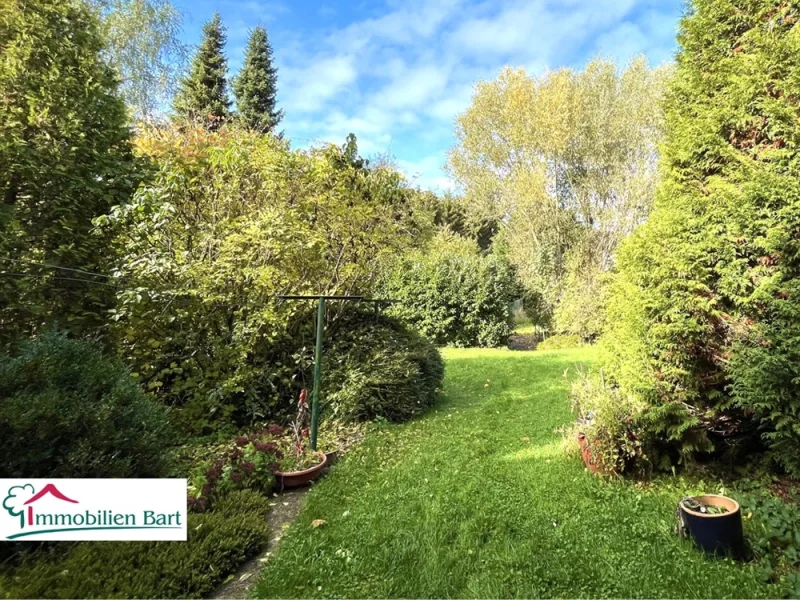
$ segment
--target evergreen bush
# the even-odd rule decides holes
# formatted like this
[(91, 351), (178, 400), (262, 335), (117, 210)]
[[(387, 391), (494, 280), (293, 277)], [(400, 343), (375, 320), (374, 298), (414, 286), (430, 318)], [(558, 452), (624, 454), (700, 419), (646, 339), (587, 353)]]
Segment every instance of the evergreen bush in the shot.
[(164, 408), (146, 396), (119, 361), (106, 357), (93, 345), (52, 331), (23, 343), (18, 354), (0, 359), (0, 477), (12, 478), (153, 477), (164, 476), (172, 443)]
[[(104, 43), (89, 3), (70, 0), (4, 0), (0, 5), (0, 209), (0, 346), (8, 347), (50, 323), (84, 333), (101, 325), (113, 300), (112, 289), (95, 278), (69, 270), (104, 271), (107, 239), (92, 233), (92, 218), (106, 213), (114, 205), (127, 201), (139, 180), (132, 153), (125, 105), (117, 91), (118, 76), (103, 58)], [(68, 270), (37, 267), (31, 262), (51, 264)]]
[(662, 151), (662, 180), (652, 217), (624, 245), (619, 256), (619, 273), (612, 287), (605, 340), (608, 374), (625, 395), (635, 395), (649, 405), (643, 419), (649, 432), (676, 452), (655, 457), (662, 466), (700, 451), (724, 450), (742, 435), (763, 430), (777, 460), (794, 473), (800, 472), (800, 181), (800, 34), (800, 7), (777, 0), (694, 0), (680, 27), (680, 49), (667, 103), (667, 139)]

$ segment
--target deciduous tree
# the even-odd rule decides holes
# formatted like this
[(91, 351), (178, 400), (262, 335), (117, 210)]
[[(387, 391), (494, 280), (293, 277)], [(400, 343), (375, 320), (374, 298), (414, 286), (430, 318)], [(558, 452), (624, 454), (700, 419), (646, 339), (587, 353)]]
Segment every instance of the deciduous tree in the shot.
[[(505, 223), (503, 234), (510, 259), (516, 266), (527, 288), (542, 297), (547, 311), (552, 312), (571, 289), (562, 285), (571, 265), (590, 269), (573, 273), (572, 277), (596, 277), (595, 270), (606, 271), (614, 264), (614, 253), (619, 241), (640, 224), (649, 211), (656, 180), (657, 143), (661, 133), (661, 96), (664, 71), (649, 69), (644, 59), (635, 60), (621, 72), (611, 63), (595, 59), (581, 73), (563, 69), (535, 79), (520, 69), (505, 69), (496, 81), (479, 84), (471, 106), (457, 119), (457, 143), (449, 157), (449, 170), (466, 191), (466, 199), (476, 214), (491, 215)], [(597, 296), (593, 294), (574, 299), (573, 303), (593, 303)], [(561, 328), (576, 329), (575, 322), (566, 322)], [(576, 252), (583, 257), (579, 260), (569, 256)]]
[(99, 14), (101, 30), (107, 45), (104, 52), (110, 62), (119, 72), (121, 79), (120, 92), (136, 118), (147, 119), (156, 116), (167, 106), (176, 87), (179, 72), (185, 60), (187, 51), (185, 45), (177, 38), (181, 30), (182, 15), (169, 0), (87, 0)]

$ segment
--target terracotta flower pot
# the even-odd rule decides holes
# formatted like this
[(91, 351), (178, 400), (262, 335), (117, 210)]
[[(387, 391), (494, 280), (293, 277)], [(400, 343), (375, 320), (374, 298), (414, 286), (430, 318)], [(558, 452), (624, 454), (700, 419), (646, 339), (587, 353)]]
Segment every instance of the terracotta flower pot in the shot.
[(720, 556), (731, 555), (736, 558), (740, 558), (744, 551), (744, 542), (741, 513), (739, 505), (735, 500), (721, 495), (701, 495), (692, 498), (701, 504), (725, 508), (728, 512), (716, 514), (705, 513), (690, 509), (683, 505), (683, 501), (679, 504), (681, 517), (684, 526), (689, 535), (699, 547), (709, 554)]
[(578, 443), (581, 450), (581, 454), (585, 465), (588, 470), (593, 473), (601, 473), (601, 468), (592, 455), (591, 449), (585, 434), (582, 433), (578, 435)]
[(328, 462), (328, 457), (323, 453), (318, 453), (321, 458), (321, 462), (305, 470), (292, 472), (275, 472), (277, 485), (279, 489), (290, 489), (300, 487), (307, 484), (316, 479), (323, 474), (325, 468)]

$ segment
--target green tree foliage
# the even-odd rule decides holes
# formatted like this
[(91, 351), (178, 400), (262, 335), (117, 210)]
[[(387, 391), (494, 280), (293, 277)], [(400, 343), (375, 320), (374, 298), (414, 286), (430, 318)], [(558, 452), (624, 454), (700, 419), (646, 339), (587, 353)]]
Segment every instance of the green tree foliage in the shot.
[(273, 52), (264, 27), (257, 27), (251, 33), (246, 50), (243, 66), (233, 83), (233, 90), (240, 119), (245, 127), (262, 132), (274, 131), (282, 118), (284, 111), (276, 109), (277, 79), (277, 69), (273, 64)]
[(187, 49), (178, 39), (181, 29), (182, 15), (169, 0), (85, 0), (98, 12), (102, 33), (107, 45), (104, 52), (110, 62), (119, 72), (121, 79), (120, 92), (136, 118), (149, 119), (156, 116), (174, 93), (179, 73), (186, 58)]
[(180, 119), (203, 122), (212, 129), (217, 128), (230, 116), (230, 104), (227, 87), (227, 60), (224, 54), (226, 39), (226, 33), (219, 14), (215, 13), (212, 19), (203, 26), (203, 39), (191, 63), (189, 74), (182, 80), (174, 102), (175, 113)]
[(601, 273), (613, 267), (616, 246), (649, 212), (656, 180), (656, 146), (661, 129), (660, 99), (664, 72), (649, 69), (644, 59), (635, 60), (621, 72), (612, 63), (594, 59), (582, 73), (563, 69), (534, 80), (522, 70), (505, 69), (496, 81), (480, 83), (469, 109), (457, 119), (456, 144), (449, 157), (449, 170), (466, 191), (465, 199), (473, 212), (501, 220), (506, 254), (518, 270), (524, 285), (544, 313), (536, 321), (546, 322), (561, 301), (572, 294), (571, 309), (557, 314), (557, 327), (589, 337), (598, 331), (586, 319), (572, 320), (571, 315), (598, 312), (593, 291)]
[(462, 198), (446, 193), (440, 198), (429, 192), (433, 199), (431, 204), (434, 208), (434, 224), (441, 228), (447, 229), (463, 237), (474, 239), (482, 251), (486, 252), (490, 250), (493, 240), (499, 229), (499, 224), (497, 218), (489, 217), (472, 216), (469, 211), (469, 205), (464, 202)]
[[(168, 404), (183, 407), (178, 415), (192, 432), (203, 432), (274, 417), (278, 411), (292, 406), (310, 364), (313, 347), (313, 307), (303, 303), (276, 301), (279, 294), (369, 294), (378, 275), (379, 264), (388, 256), (400, 253), (425, 233), (426, 220), (418, 217), (414, 205), (415, 194), (403, 185), (401, 175), (386, 168), (370, 168), (358, 156), (354, 137), (344, 147), (328, 146), (305, 152), (288, 150), (288, 144), (272, 136), (226, 127), (212, 133), (201, 126), (144, 130), (137, 139), (137, 151), (159, 166), (152, 180), (138, 190), (131, 203), (121, 205), (97, 224), (116, 233), (112, 249), (122, 288), (114, 315), (113, 339), (145, 387)], [(342, 306), (331, 305), (330, 324), (340, 317)]]
[(667, 105), (667, 136), (662, 159), (663, 179), (651, 219), (630, 238), (619, 255), (620, 272), (614, 286), (609, 315), (610, 330), (606, 338), (608, 371), (624, 393), (645, 400), (647, 408), (640, 417), (643, 434), (677, 449), (673, 458), (713, 447), (724, 448), (749, 432), (764, 430), (778, 460), (794, 472), (800, 471), (800, 405), (798, 383), (800, 376), (800, 153), (800, 109), (796, 100), (800, 95), (800, 8), (777, 0), (695, 0), (679, 31), (681, 47)]
[(58, 321), (65, 326), (87, 328), (102, 321), (102, 313), (108, 306), (108, 288), (81, 283), (73, 272), (35, 269), (24, 262), (8, 262), (11, 256), (17, 261), (37, 261), (69, 268), (100, 270), (106, 241), (91, 234), (92, 219), (128, 198), (136, 184), (123, 100), (117, 94), (117, 78), (102, 56), (104, 49), (95, 18), (84, 3), (73, 0), (15, 0), (4, 3), (0, 16), (0, 89), (3, 95), (0, 108), (0, 254), (0, 344), (9, 342), (21, 333), (32, 333), (47, 321)]
[(172, 443), (165, 409), (145, 395), (120, 362), (106, 357), (94, 346), (53, 332), (46, 332), (43, 336), (26, 341), (17, 355), (0, 357), (0, 451), (3, 457), (0, 476), (9, 478), (88, 477), (158, 477), (164, 475), (168, 466), (169, 447)]
[(510, 305), (521, 293), (514, 269), (501, 257), (493, 254), (482, 255), (473, 241), (444, 230), (438, 233), (428, 247), (406, 253), (390, 262), (383, 286), (385, 296), (397, 301), (387, 311), (417, 329), (439, 345), (472, 346), (497, 346), (505, 344), (514, 328)]

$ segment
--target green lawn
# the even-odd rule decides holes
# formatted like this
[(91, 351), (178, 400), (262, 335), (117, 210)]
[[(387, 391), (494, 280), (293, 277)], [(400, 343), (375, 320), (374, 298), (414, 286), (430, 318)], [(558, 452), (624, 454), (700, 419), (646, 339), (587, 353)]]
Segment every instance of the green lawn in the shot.
[(525, 324), (521, 324), (515, 327), (514, 333), (520, 335), (534, 334), (536, 330), (536, 327), (530, 323)]
[[(675, 505), (684, 492), (700, 491), (676, 479), (664, 479), (648, 485), (603, 481), (587, 473), (579, 460), (564, 455), (560, 435), (554, 430), (571, 419), (566, 398), (565, 370), (595, 357), (593, 348), (531, 353), (502, 350), (446, 349), (445, 400), (425, 417), (414, 422), (378, 429), (309, 493), (305, 507), (267, 567), (255, 591), (258, 597), (743, 597), (777, 595), (778, 588), (761, 583), (753, 567), (711, 560), (672, 534)], [(313, 529), (311, 521), (324, 519), (327, 524)]]

